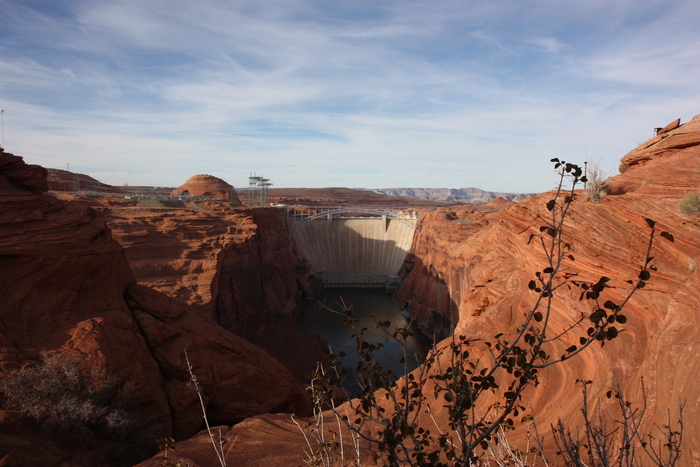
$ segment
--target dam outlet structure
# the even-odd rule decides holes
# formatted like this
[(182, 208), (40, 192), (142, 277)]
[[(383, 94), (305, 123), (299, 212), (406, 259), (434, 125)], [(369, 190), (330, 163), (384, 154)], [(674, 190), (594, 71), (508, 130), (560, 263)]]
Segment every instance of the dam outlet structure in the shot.
[(288, 217), (299, 250), (316, 271), (326, 287), (333, 288), (379, 288), (390, 291), (398, 287), (400, 283), (398, 273), (412, 244), (418, 218), (416, 210), (403, 208), (351, 207), (310, 207), (308, 208), (288, 208)]

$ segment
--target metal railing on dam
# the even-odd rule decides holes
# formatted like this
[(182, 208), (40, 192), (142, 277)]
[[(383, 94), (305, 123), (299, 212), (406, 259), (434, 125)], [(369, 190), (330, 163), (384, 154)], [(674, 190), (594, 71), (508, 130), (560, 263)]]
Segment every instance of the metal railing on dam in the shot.
[(295, 239), (302, 254), (320, 275), (325, 284), (335, 287), (349, 287), (368, 286), (372, 283), (389, 285), (400, 269), (411, 246), (418, 218), (416, 209), (396, 208), (322, 207), (324, 208), (288, 208), (288, 214)]
[(414, 220), (418, 219), (418, 209), (410, 207), (392, 207), (370, 206), (310, 206), (306, 207), (287, 207), (287, 215), (291, 222), (305, 222), (321, 218), (329, 219), (338, 217), (347, 218), (359, 217), (363, 218), (372, 217), (383, 217), (391, 219), (407, 220)]

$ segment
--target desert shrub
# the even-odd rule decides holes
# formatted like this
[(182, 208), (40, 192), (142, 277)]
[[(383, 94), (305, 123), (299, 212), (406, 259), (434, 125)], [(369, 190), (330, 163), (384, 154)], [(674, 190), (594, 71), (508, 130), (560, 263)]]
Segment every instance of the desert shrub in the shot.
[(608, 174), (601, 166), (599, 162), (595, 161), (588, 161), (587, 164), (586, 176), (587, 180), (586, 185), (586, 196), (588, 201), (592, 203), (598, 203), (604, 199), (606, 195), (610, 193), (610, 188), (607, 182)]
[(94, 449), (101, 445), (108, 454), (107, 461), (112, 464), (131, 465), (148, 455), (153, 438), (144, 426), (145, 422), (138, 409), (138, 399), (132, 385), (121, 383), (118, 378), (110, 374), (102, 367), (89, 367), (82, 355), (75, 353), (42, 354), (42, 362), (10, 374), (0, 382), (0, 389), (5, 395), (4, 409), (17, 411), (29, 423), (35, 426), (39, 432), (63, 446), (72, 449), (79, 447)]
[(690, 215), (700, 215), (700, 191), (696, 191), (687, 193), (681, 200), (678, 205), (680, 211), (685, 214)]

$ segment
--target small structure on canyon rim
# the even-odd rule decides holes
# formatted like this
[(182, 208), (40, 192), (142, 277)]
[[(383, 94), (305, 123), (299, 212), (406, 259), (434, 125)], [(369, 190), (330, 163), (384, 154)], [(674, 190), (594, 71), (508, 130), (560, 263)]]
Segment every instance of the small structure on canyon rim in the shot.
[(222, 179), (206, 174), (199, 174), (191, 177), (181, 186), (172, 191), (170, 195), (174, 197), (191, 198), (228, 201), (239, 204), (241, 203), (234, 188)]

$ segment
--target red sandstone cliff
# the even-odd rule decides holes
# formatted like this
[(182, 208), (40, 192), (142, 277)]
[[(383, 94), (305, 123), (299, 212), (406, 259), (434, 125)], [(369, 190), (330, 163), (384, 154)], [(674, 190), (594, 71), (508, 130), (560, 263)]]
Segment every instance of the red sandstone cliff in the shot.
[(274, 208), (243, 208), (231, 204), (202, 201), (181, 201), (133, 200), (104, 197), (97, 198), (64, 194), (58, 195), (65, 198), (78, 199), (104, 211), (113, 236), (125, 249), (127, 258), (138, 283), (188, 303), (203, 316), (216, 322), (226, 329), (259, 345), (285, 365), (303, 385), (318, 360), (325, 360), (325, 344), (299, 327), (292, 315), (303, 299), (317, 295), (323, 287), (314, 271), (298, 252), (287, 223), (285, 212)]
[[(234, 423), (251, 415), (271, 411), (304, 411), (306, 406), (302, 392), (294, 379), (282, 365), (259, 348), (195, 313), (187, 304), (173, 300), (156, 291), (137, 285), (123, 249), (112, 237), (105, 219), (95, 210), (81, 203), (62, 201), (43, 193), (47, 190), (46, 171), (0, 149), (0, 376), (37, 362), (42, 351), (55, 352), (73, 351), (84, 355), (92, 364), (101, 365), (124, 381), (134, 384), (151, 430), (161, 436), (189, 437), (200, 429), (202, 420), (195, 403), (195, 395), (186, 387), (188, 378), (182, 352), (187, 347), (204, 393), (210, 415), (216, 423)], [(67, 450), (42, 437), (10, 411), (0, 411), (0, 466), (54, 466), (70, 460), (71, 465), (98, 465), (99, 447)]]
[[(604, 347), (596, 346), (563, 365), (551, 368), (545, 375), (544, 382), (532, 395), (532, 406), (539, 425), (547, 427), (559, 418), (576, 421), (581, 403), (573, 384), (576, 379), (593, 380), (592, 397), (598, 398), (617, 381), (634, 402), (641, 403), (640, 385), (643, 376), (649, 396), (645, 427), (665, 423), (668, 409), (677, 414), (679, 400), (687, 400), (683, 465), (698, 465), (700, 437), (696, 421), (700, 413), (700, 393), (695, 382), (700, 374), (700, 343), (696, 335), (700, 322), (700, 291), (696, 262), (700, 253), (700, 220), (679, 212), (677, 205), (682, 196), (700, 186), (700, 121), (699, 117), (643, 144), (623, 158), (624, 173), (610, 180), (614, 192), (599, 204), (587, 203), (582, 192), (574, 203), (565, 230), (566, 241), (573, 243), (576, 261), (566, 264), (566, 274), (571, 280), (594, 282), (603, 275), (612, 278), (612, 284), (621, 290), (610, 298), (619, 298), (629, 287), (623, 280), (634, 278), (644, 259), (644, 246), (649, 230), (644, 218), (656, 219), (659, 228), (675, 235), (674, 244), (657, 237), (652, 254), (657, 268), (648, 286), (637, 293), (625, 310), (629, 320), (619, 338)], [(455, 333), (472, 337), (491, 338), (494, 334), (516, 328), (535, 297), (528, 289), (528, 282), (546, 265), (540, 245), (530, 240), (548, 214), (545, 205), (551, 194), (544, 194), (507, 208), (487, 227), (468, 238), (460, 238), (461, 226), (448, 223), (437, 213), (426, 215), (410, 256), (417, 262), (398, 294), (401, 300), (412, 298), (411, 313), (424, 320), (432, 309), (457, 319)], [(591, 314), (590, 304), (579, 301), (578, 289), (565, 289), (558, 292), (555, 310), (555, 328), (562, 330), (578, 316)]]

